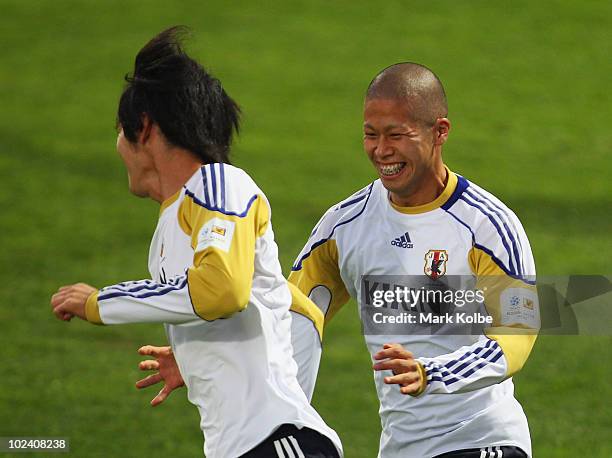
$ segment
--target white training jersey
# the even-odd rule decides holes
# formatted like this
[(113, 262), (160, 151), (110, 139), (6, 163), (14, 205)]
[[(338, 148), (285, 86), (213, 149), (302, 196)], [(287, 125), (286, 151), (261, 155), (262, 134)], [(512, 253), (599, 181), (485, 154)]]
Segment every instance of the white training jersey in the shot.
[(476, 279), (499, 275), (511, 281), (513, 297), (522, 296), (530, 309), (517, 322), (514, 304), (507, 304), (507, 293), (487, 294), (485, 306), (494, 323), (480, 335), (421, 335), (412, 333), (408, 324), (399, 335), (365, 335), (366, 345), (373, 356), (386, 343), (399, 343), (414, 354), (426, 379), (418, 396), (402, 395), (398, 386), (385, 384), (383, 378), (393, 374), (389, 371), (374, 371), (374, 378), (379, 399), (382, 428), (379, 458), (432, 457), (449, 451), (499, 445), (518, 446), (531, 456), (530, 436), (527, 421), (521, 406), (514, 397), (511, 375), (522, 367), (535, 341), (539, 320), (533, 283), (535, 268), (530, 246), (522, 226), (513, 212), (491, 194), (460, 176), (448, 171), (448, 180), (443, 193), (432, 203), (418, 207), (398, 208), (389, 199), (388, 193), (379, 179), (330, 209), (320, 220), (293, 266), (289, 280), (313, 300), (322, 309), (326, 324), (350, 297), (354, 298), (363, 313), (362, 277), (374, 275), (431, 276), (432, 262), (440, 275), (461, 275)]
[(291, 424), (316, 430), (331, 439), (342, 457), (340, 439), (310, 405), (296, 378), (298, 371), (290, 338), (292, 321), (289, 309), (292, 303), (305, 333), (319, 344), (317, 330), (322, 328), (322, 313), (294, 287), (289, 288), (282, 274), (270, 219), (269, 204), (264, 194), (243, 170), (226, 164), (205, 165), (193, 175), (179, 192), (162, 204), (159, 221), (151, 243), (149, 266), (152, 280), (126, 282), (104, 288), (90, 297), (87, 303), (87, 320), (104, 324), (147, 322), (163, 322), (191, 401), (200, 410), (202, 430), (205, 436), (204, 453), (210, 458), (238, 457), (256, 446), (282, 424)]

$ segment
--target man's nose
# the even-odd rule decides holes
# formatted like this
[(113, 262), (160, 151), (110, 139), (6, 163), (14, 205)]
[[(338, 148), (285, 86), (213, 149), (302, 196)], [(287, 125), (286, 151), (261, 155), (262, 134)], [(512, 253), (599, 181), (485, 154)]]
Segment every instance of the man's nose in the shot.
[(378, 139), (375, 149), (375, 155), (378, 157), (384, 157), (390, 155), (392, 152), (391, 148), (389, 143), (384, 135), (380, 135)]

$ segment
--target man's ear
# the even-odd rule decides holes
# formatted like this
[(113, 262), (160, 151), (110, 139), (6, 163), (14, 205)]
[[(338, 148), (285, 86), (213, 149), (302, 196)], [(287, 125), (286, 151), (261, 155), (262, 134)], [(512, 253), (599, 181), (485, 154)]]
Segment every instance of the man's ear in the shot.
[(445, 143), (448, 137), (449, 132), (451, 127), (451, 124), (448, 118), (438, 118), (435, 123), (434, 128), (434, 145), (441, 145)]
[(142, 116), (142, 128), (138, 135), (138, 142), (144, 145), (150, 139), (153, 126), (153, 123), (150, 118), (147, 114), (143, 113)]

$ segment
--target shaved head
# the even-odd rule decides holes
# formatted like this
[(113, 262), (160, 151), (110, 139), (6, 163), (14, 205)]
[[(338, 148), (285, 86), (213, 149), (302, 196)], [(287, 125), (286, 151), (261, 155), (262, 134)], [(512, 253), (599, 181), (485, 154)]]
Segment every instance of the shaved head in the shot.
[(406, 103), (409, 118), (432, 126), (438, 118), (445, 118), (448, 114), (448, 107), (444, 89), (439, 79), (431, 70), (420, 64), (407, 62), (395, 64), (382, 70), (371, 82), (366, 92), (366, 101), (377, 98), (384, 99), (398, 100)]

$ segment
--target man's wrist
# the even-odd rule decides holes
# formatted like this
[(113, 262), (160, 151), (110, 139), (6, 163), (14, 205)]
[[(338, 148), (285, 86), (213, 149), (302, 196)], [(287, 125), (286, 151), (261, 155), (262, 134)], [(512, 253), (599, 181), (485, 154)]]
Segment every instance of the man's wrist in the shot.
[(421, 362), (417, 361), (416, 360), (417, 365), (417, 369), (419, 373), (420, 377), (421, 384), (419, 388), (416, 392), (410, 394), (411, 396), (416, 397), (420, 395), (424, 392), (427, 387), (427, 374), (425, 369)]
[(100, 315), (98, 302), (97, 298), (98, 298), (99, 291), (93, 291), (87, 299), (85, 306), (85, 313), (87, 321), (93, 324), (97, 324), (99, 325), (103, 324), (102, 320)]

